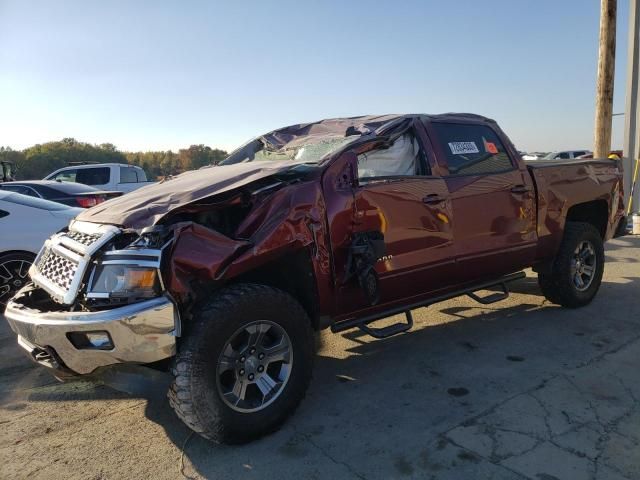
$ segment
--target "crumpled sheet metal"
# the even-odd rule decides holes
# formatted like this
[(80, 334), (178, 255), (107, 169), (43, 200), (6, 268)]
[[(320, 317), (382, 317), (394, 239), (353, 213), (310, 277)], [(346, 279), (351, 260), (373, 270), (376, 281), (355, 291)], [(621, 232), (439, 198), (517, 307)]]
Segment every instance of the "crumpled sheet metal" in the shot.
[(182, 302), (190, 296), (198, 284), (208, 284), (212, 282), (223, 282), (303, 248), (311, 248), (313, 269), (317, 280), (323, 284), (331, 281), (331, 269), (324, 224), (324, 204), (319, 185), (313, 181), (289, 186), (277, 191), (253, 210), (238, 227), (234, 236), (245, 240), (232, 239), (201, 225), (190, 223), (180, 224), (174, 233), (175, 241), (168, 270), (165, 274), (167, 286), (172, 295)]
[(199, 284), (215, 279), (224, 268), (226, 262), (241, 250), (250, 246), (250, 242), (231, 239), (217, 232), (199, 224), (189, 223), (176, 224), (174, 232), (175, 240), (170, 258), (169, 271), (163, 276), (166, 287), (173, 296), (181, 302), (187, 301), (187, 296), (194, 290), (194, 283)]
[(374, 131), (381, 126), (401, 117), (401, 115), (393, 115), (371, 116), (363, 116), (346, 118), (328, 119), (315, 122), (294, 125), (275, 130), (260, 137), (270, 144), (278, 148), (286, 147), (292, 148), (317, 141), (327, 138), (345, 137), (347, 129), (351, 128), (356, 132), (365, 135)]
[(112, 199), (97, 206), (83, 211), (76, 219), (84, 221), (122, 226), (129, 228), (139, 229), (157, 224), (169, 212), (193, 202), (197, 202), (215, 194), (225, 193), (266, 177), (289, 170), (297, 164), (287, 161), (276, 162), (252, 162), (221, 166), (215, 166), (187, 172), (161, 182), (138, 189), (123, 196)]

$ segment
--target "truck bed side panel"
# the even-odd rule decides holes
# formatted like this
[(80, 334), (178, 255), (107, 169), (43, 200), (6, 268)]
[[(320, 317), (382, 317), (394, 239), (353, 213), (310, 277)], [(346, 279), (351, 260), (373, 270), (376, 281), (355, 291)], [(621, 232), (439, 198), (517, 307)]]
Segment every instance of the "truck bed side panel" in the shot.
[(550, 162), (528, 162), (527, 166), (536, 186), (538, 198), (538, 213), (537, 226), (539, 241), (536, 257), (537, 261), (545, 261), (554, 257), (562, 239), (567, 215), (571, 207), (588, 202), (599, 201), (606, 202), (608, 213), (605, 240), (612, 238), (615, 229), (623, 215), (622, 171), (615, 160), (586, 160), (584, 161)]

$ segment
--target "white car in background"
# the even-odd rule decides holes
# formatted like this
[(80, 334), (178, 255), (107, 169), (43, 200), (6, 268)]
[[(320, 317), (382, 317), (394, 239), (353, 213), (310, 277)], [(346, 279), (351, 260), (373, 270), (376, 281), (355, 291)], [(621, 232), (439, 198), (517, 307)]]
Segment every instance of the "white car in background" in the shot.
[(592, 152), (586, 149), (581, 150), (551, 152), (545, 156), (541, 159), (546, 161), (551, 160), (574, 159), (584, 155), (592, 153)]
[(529, 152), (531, 153), (526, 153), (522, 154), (522, 159), (525, 160), (539, 160), (543, 158), (548, 153), (544, 152)]
[(148, 182), (144, 171), (141, 167), (126, 164), (110, 163), (103, 164), (88, 164), (65, 167), (57, 170), (45, 177), (44, 180), (51, 180), (80, 183), (98, 188), (99, 190), (112, 191), (127, 193), (155, 182)]
[(28, 270), (34, 259), (48, 237), (66, 227), (73, 218), (84, 210), (62, 204), (9, 191), (0, 191), (0, 312), (4, 311), (4, 305), (28, 280)]

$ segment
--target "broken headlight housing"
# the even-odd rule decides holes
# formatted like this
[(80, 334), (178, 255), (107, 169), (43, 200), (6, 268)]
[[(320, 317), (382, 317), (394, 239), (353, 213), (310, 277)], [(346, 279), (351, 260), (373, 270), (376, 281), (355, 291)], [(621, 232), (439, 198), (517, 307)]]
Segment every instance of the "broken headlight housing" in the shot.
[(106, 252), (95, 263), (88, 282), (86, 297), (90, 303), (130, 303), (135, 301), (160, 296), (164, 288), (160, 272), (160, 264), (161, 250), (149, 249), (129, 249), (125, 250), (114, 250)]
[(159, 292), (159, 277), (157, 269), (153, 268), (114, 264), (97, 266), (94, 273), (93, 282), (90, 287), (90, 292), (97, 294), (110, 294), (110, 297), (117, 297), (134, 295), (140, 298), (146, 298), (158, 296)]

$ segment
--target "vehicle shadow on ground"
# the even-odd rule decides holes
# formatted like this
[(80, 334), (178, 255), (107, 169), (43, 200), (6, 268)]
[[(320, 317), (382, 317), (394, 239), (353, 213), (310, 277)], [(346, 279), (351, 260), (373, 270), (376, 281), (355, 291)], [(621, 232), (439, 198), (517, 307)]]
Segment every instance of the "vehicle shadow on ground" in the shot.
[[(224, 475), (219, 463), (235, 462), (240, 476), (242, 469), (257, 469), (261, 466), (277, 477), (291, 475), (291, 462), (314, 463), (314, 445), (322, 445), (331, 458), (341, 455), (345, 458), (364, 457), (387, 451), (402, 452), (421, 444), (426, 450), (450, 424), (457, 424), (502, 401), (513, 393), (533, 387), (561, 369), (582, 364), (625, 341), (615, 338), (616, 322), (609, 322), (606, 329), (592, 310), (602, 310), (608, 301), (631, 296), (640, 290), (640, 280), (635, 278), (624, 284), (603, 283), (601, 295), (591, 306), (581, 310), (569, 310), (527, 302), (505, 308), (499, 304), (479, 307), (470, 301), (462, 305), (433, 306), (419, 313), (428, 316), (431, 311), (452, 317), (450, 322), (433, 326), (418, 325), (409, 333), (383, 340), (374, 340), (357, 330), (344, 333), (343, 337), (353, 342), (341, 352), (347, 358), (335, 358), (325, 344), (317, 358), (312, 386), (301, 407), (279, 432), (244, 446), (215, 445), (194, 435), (187, 444), (186, 455), (195, 471), (206, 477)], [(162, 425), (172, 442), (181, 449), (190, 432), (175, 418), (163, 396), (151, 399), (144, 414), (151, 420)], [(513, 283), (513, 292), (540, 296), (535, 277)], [(397, 453), (395, 460), (390, 457), (391, 475), (406, 475)], [(565, 339), (563, 349), (548, 346), (550, 337)], [(332, 334), (322, 334), (322, 341), (332, 343)], [(437, 473), (426, 468), (425, 475)]]
[[(541, 305), (536, 277), (529, 277), (510, 284), (512, 292), (524, 295), (520, 304), (504, 307), (500, 304), (481, 306), (467, 299), (416, 310), (417, 325), (411, 332), (384, 340), (374, 340), (358, 331), (345, 332), (339, 339), (324, 331), (310, 390), (300, 409), (279, 432), (244, 446), (215, 445), (195, 435), (174, 415), (165, 398), (169, 375), (157, 373), (153, 382), (141, 381), (132, 371), (129, 383), (106, 377), (104, 383), (129, 393), (122, 393), (100, 386), (89, 389), (64, 388), (39, 393), (38, 387), (50, 381), (39, 367), (31, 367), (27, 359), (3, 366), (0, 405), (18, 390), (25, 391), (24, 401), (55, 401), (112, 399), (138, 397), (146, 400), (145, 416), (163, 428), (167, 436), (186, 456), (194, 470), (205, 477), (222, 475), (224, 465), (234, 464), (238, 470), (225, 476), (240, 475), (247, 470), (266, 468), (278, 479), (316, 461), (321, 472), (323, 463), (342, 452), (360, 459), (391, 450), (389, 464), (401, 475), (407, 466), (393, 459), (393, 452), (407, 451), (421, 442), (423, 449), (449, 426), (469, 418), (517, 391), (532, 387), (562, 368), (571, 368), (615, 348), (626, 340), (614, 336), (622, 321), (640, 323), (638, 304), (617, 318), (608, 305), (635, 297), (640, 290), (640, 278), (624, 278), (625, 283), (603, 283), (601, 291), (591, 306), (576, 310), (567, 310), (551, 305)], [(431, 315), (442, 317), (446, 322), (431, 326), (426, 324)], [(333, 353), (329, 344), (349, 340), (348, 345)], [(553, 346), (548, 338), (561, 339), (563, 347)], [(9, 337), (2, 334), (2, 347)], [(525, 365), (528, 375), (521, 374)]]

